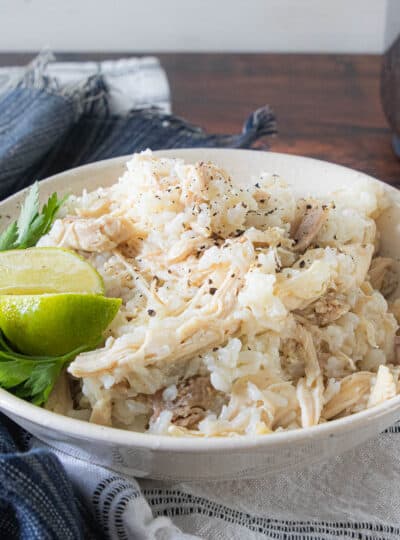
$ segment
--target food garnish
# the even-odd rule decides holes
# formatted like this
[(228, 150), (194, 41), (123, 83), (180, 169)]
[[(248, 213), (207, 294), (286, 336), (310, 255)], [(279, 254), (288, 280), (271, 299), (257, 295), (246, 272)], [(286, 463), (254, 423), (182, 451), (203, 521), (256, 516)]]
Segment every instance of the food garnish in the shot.
[(80, 353), (91, 348), (84, 345), (61, 356), (39, 356), (35, 357), (21, 354), (12, 350), (0, 331), (0, 386), (10, 391), (17, 396), (27, 400), (36, 405), (42, 405), (46, 402), (53, 387), (62, 369)]
[(101, 295), (69, 293), (59, 294), (15, 295), (0, 295), (0, 328), (10, 343), (22, 353), (36, 356), (45, 355), (57, 356), (65, 354), (83, 345), (90, 345), (98, 342), (104, 331), (114, 318), (121, 304), (121, 299), (115, 298), (108, 298)]
[(104, 294), (104, 285), (101, 276), (86, 260), (74, 252), (60, 248), (44, 247), (34, 247), (23, 250), (16, 249), (0, 252), (0, 294), (33, 294), (74, 292), (79, 293)]
[(56, 193), (52, 194), (45, 205), (39, 211), (39, 189), (38, 182), (35, 182), (28, 191), (26, 198), (21, 208), (20, 216), (17, 221), (12, 222), (3, 232), (0, 236), (0, 251), (15, 249), (23, 249), (34, 246), (41, 237), (49, 231), (57, 213), (66, 200), (68, 196), (59, 199)]
[(104, 296), (104, 286), (102, 278), (92, 266), (76, 253), (63, 249), (48, 247), (34, 247), (40, 238), (49, 231), (59, 210), (67, 198), (59, 198), (54, 192), (43, 207), (39, 209), (39, 190), (37, 181), (29, 190), (18, 219), (9, 225), (0, 237), (0, 386), (37, 405), (45, 403), (62, 369), (80, 353), (94, 348), (103, 341), (103, 333), (118, 311), (122, 301), (118, 298), (108, 298)]

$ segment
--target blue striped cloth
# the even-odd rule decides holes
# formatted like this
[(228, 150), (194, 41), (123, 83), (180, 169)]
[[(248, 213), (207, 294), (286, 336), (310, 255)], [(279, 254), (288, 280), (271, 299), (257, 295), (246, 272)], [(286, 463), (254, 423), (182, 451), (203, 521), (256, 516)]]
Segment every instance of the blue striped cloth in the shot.
[(73, 490), (72, 485), (58, 459), (53, 453), (43, 449), (28, 450), (27, 434), (0, 413), (0, 538), (5, 540), (22, 539), (32, 540), (57, 539), (103, 539), (102, 531), (97, 527), (91, 514)]
[(265, 106), (252, 113), (244, 124), (242, 133), (235, 135), (219, 135), (207, 134), (199, 127), (191, 124), (156, 107), (133, 109), (123, 115), (115, 113), (111, 107), (108, 83), (101, 74), (90, 75), (84, 82), (71, 84), (61, 88), (51, 77), (45, 75), (43, 63), (40, 58), (22, 75), (13, 87), (8, 84), (0, 99), (0, 200), (33, 182), (69, 168), (150, 148), (154, 150), (172, 148), (203, 147), (220, 147), (247, 148), (262, 137), (275, 133), (275, 119), (269, 107)]
[[(85, 80), (62, 85), (46, 72), (47, 62), (42, 56), (24, 71), (18, 71), (12, 81), (8, 80), (3, 84), (0, 76), (0, 200), (37, 180), (75, 166), (151, 148), (155, 149), (194, 147), (249, 147), (260, 138), (275, 133), (274, 116), (266, 105), (251, 114), (244, 125), (242, 133), (235, 135), (208, 135), (200, 128), (155, 107), (128, 110), (123, 114), (112, 107), (109, 79), (100, 72), (87, 76)], [(91, 511), (74, 490), (72, 483), (55, 454), (44, 448), (28, 449), (26, 433), (0, 414), (0, 538), (7, 540), (20, 539), (102, 539), (104, 528), (99, 529), (99, 520), (94, 521)], [(147, 63), (146, 69), (160, 69), (159, 64)], [(177, 538), (169, 524), (170, 538)], [(161, 95), (160, 101), (165, 102), (169, 96)], [(141, 517), (146, 512), (139, 510)]]

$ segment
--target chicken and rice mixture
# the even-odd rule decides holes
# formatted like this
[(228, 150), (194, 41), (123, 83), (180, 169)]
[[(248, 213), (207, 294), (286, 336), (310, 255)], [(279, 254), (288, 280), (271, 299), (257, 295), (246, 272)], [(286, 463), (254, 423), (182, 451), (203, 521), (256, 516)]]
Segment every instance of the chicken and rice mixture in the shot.
[(320, 201), (311, 197), (297, 200), (282, 178), (266, 173), (236, 186), (226, 172), (213, 163), (185, 164), (181, 159), (158, 159), (149, 151), (133, 156), (117, 184), (69, 199), (64, 213), (38, 245), (63, 247), (77, 251), (97, 268), (103, 278), (108, 296), (123, 298), (123, 306), (109, 329), (104, 347), (78, 356), (58, 383), (47, 406), (56, 411), (103, 425), (169, 435), (224, 436), (255, 434), (311, 426), (360, 411), (395, 396), (399, 389), (399, 367), (395, 360), (396, 311), (400, 312), (399, 304), (388, 305), (387, 299), (397, 286), (391, 259), (379, 256), (379, 235), (375, 220), (388, 205), (380, 185), (363, 181)]

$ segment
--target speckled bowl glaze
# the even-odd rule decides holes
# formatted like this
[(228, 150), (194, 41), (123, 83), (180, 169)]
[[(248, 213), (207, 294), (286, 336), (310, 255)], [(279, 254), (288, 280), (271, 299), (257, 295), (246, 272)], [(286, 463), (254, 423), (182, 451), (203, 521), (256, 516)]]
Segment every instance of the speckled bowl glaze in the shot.
[[(340, 454), (376, 435), (400, 418), (400, 395), (376, 407), (347, 417), (310, 428), (254, 437), (247, 436), (232, 438), (176, 438), (125, 431), (96, 425), (62, 416), (29, 404), (4, 390), (0, 390), (0, 409), (16, 422), (53, 447), (91, 462), (107, 466), (115, 470), (143, 477), (182, 480), (253, 478), (294, 467), (299, 467)], [(211, 160), (224, 167), (235, 177), (247, 178), (265, 171), (279, 174), (292, 186), (297, 194), (312, 194), (316, 196), (349, 184), (365, 174), (333, 164), (297, 156), (246, 150), (202, 149), (158, 151), (159, 156), (180, 157), (189, 162), (200, 160)], [(46, 199), (52, 192), (80, 194), (83, 188), (90, 190), (114, 183), (122, 172), (127, 158), (123, 157), (96, 163), (64, 172), (41, 182), (41, 196)], [(393, 204), (379, 220), (382, 233), (382, 253), (400, 259), (400, 193), (389, 186), (384, 186)], [(24, 191), (0, 203), (0, 214), (13, 218), (17, 215)]]

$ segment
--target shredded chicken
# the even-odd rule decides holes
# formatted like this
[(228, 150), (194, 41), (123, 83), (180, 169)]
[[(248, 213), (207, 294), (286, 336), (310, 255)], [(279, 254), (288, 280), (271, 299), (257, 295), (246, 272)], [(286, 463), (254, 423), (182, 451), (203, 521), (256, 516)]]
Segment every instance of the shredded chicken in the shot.
[(396, 334), (394, 343), (395, 353), (395, 360), (397, 365), (400, 365), (400, 336), (397, 336)]
[(148, 398), (153, 409), (153, 413), (150, 421), (154, 422), (163, 410), (168, 410), (172, 412), (172, 417), (171, 422), (176, 425), (190, 429), (196, 428), (201, 420), (206, 416), (207, 412), (220, 413), (222, 406), (226, 400), (225, 395), (221, 392), (217, 391), (211, 384), (209, 377), (201, 376), (197, 376), (188, 379), (182, 382), (177, 385), (177, 395), (172, 399), (164, 399), (163, 396), (164, 389), (159, 390), (156, 394)]
[(384, 257), (377, 257), (372, 259), (370, 268), (369, 273), (370, 282), (373, 288), (379, 290), (382, 288), (383, 282), (386, 272), (391, 266), (393, 262), (392, 258)]
[(328, 420), (336, 417), (346, 411), (347, 414), (354, 412), (354, 407), (362, 402), (363, 398), (366, 398), (370, 394), (371, 385), (374, 375), (368, 372), (358, 372), (344, 378), (340, 382), (340, 389), (325, 405), (322, 414), (323, 417)]
[(307, 427), (318, 424), (323, 406), (323, 392), (324, 388), (322, 376), (315, 348), (311, 334), (299, 325), (298, 330), (299, 339), (303, 347), (305, 354), (305, 378), (301, 378), (297, 384), (297, 395), (301, 410), (301, 415), (302, 427)]
[(326, 326), (334, 322), (350, 310), (351, 307), (345, 295), (336, 293), (335, 291), (328, 291), (325, 295), (320, 298), (303, 311), (299, 311), (298, 313), (307, 320), (316, 325), (322, 327)]
[(211, 436), (264, 435), (277, 431), (311, 426), (371, 407), (399, 392), (400, 355), (396, 335), (400, 313), (399, 301), (388, 306), (384, 296), (393, 289), (393, 271), (398, 270), (395, 261), (377, 255), (379, 233), (376, 220), (389, 205), (384, 190), (376, 183), (363, 180), (320, 199), (309, 197), (297, 199), (293, 190), (275, 174), (262, 173), (256, 178), (231, 178), (227, 172), (209, 161), (186, 165), (182, 160), (158, 158), (147, 152), (134, 155), (117, 184), (69, 200), (63, 215), (39, 243), (76, 250), (96, 268), (104, 280), (106, 295), (122, 297), (122, 307), (106, 332), (105, 345), (77, 356), (66, 372), (80, 387), (70, 395), (64, 379), (60, 379), (56, 397), (52, 394), (48, 407), (104, 425), (175, 436)]
[(371, 284), (374, 289), (380, 290), (385, 297), (389, 297), (397, 289), (398, 283), (398, 279), (393, 267), (393, 259), (386, 257), (376, 257), (371, 261), (371, 265), (369, 271), (369, 276)]
[(121, 244), (134, 239), (136, 235), (134, 227), (132, 223), (129, 219), (123, 217), (105, 216), (97, 218), (68, 217), (64, 219), (58, 219), (54, 224), (49, 235), (40, 241), (38, 245), (44, 246), (49, 245), (82, 251), (93, 252), (100, 252), (109, 251)]
[(214, 243), (212, 239), (201, 237), (191, 237), (180, 240), (172, 246), (168, 253), (168, 264), (175, 264), (184, 261), (189, 256), (205, 249)]
[(90, 418), (90, 422), (101, 425), (108, 426), (112, 426), (112, 405), (111, 401), (109, 397), (105, 397), (98, 400), (93, 406)]
[(57, 413), (67, 415), (73, 408), (73, 403), (70, 386), (70, 381), (65, 370), (63, 371), (57, 380), (50, 394), (45, 406), (46, 409)]
[(326, 221), (328, 214), (328, 207), (319, 205), (310, 205), (305, 210), (304, 216), (296, 228), (293, 234), (293, 238), (295, 242), (294, 250), (298, 252), (302, 252), (309, 247), (317, 236), (320, 230)]
[[(240, 282), (240, 272), (236, 271), (228, 274), (220, 287), (207, 304), (200, 308), (196, 307), (196, 296), (184, 312), (178, 317), (164, 318), (161, 326), (157, 325), (148, 327), (142, 339), (139, 343), (132, 342), (129, 338), (118, 341), (111, 341), (109, 346), (101, 350), (80, 354), (68, 368), (69, 372), (76, 377), (93, 376), (112, 371), (118, 366), (128, 365), (131, 369), (135, 370), (135, 366), (152, 365), (156, 364), (160, 368), (164, 367), (164, 372), (168, 378), (169, 367), (173, 366), (173, 372), (180, 376), (179, 363), (184, 370), (186, 361), (210, 347), (217, 346), (223, 343), (227, 337), (235, 332), (239, 323), (229, 316), (234, 306)], [(165, 340), (167, 334), (169, 344), (167, 348), (161, 345)], [(135, 391), (140, 392), (145, 391), (139, 386)], [(201, 292), (205, 295), (205, 288), (199, 290), (199, 297)]]
[(381, 403), (395, 396), (396, 394), (396, 383), (394, 378), (388, 367), (384, 365), (381, 365), (378, 370), (375, 383), (371, 391), (368, 402), (368, 407), (372, 407)]

